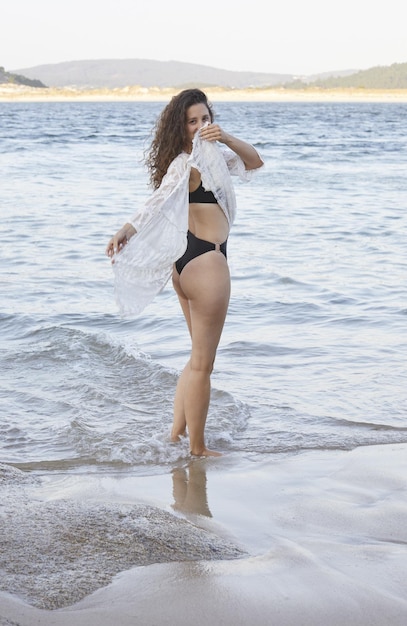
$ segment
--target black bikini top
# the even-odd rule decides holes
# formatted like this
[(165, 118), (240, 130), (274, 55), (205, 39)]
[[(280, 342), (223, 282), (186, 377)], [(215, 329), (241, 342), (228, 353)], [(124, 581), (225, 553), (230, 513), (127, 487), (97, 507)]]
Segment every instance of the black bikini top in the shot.
[(189, 203), (206, 203), (217, 204), (217, 201), (214, 195), (211, 191), (205, 191), (201, 182), (197, 189), (189, 193)]

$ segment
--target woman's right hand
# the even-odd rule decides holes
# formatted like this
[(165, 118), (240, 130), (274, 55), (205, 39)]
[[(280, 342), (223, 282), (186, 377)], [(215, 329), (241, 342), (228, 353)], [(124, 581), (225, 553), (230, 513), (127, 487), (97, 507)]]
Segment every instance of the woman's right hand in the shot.
[(112, 262), (114, 262), (113, 257), (125, 247), (132, 236), (137, 232), (135, 228), (130, 223), (126, 223), (110, 240), (106, 248), (106, 255), (112, 259)]

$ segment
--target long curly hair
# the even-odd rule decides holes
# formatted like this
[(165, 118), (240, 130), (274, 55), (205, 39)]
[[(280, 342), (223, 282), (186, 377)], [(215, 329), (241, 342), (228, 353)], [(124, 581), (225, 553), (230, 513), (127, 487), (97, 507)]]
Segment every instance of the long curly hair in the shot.
[(172, 98), (171, 100), (163, 110), (157, 120), (154, 127), (154, 137), (146, 157), (146, 165), (150, 175), (150, 181), (153, 188), (156, 189), (160, 186), (162, 180), (170, 164), (174, 158), (184, 151), (188, 140), (186, 128), (186, 117), (188, 108), (193, 105), (203, 103), (208, 109), (212, 123), (214, 116), (211, 104), (208, 101), (206, 94), (200, 90), (195, 88), (184, 90)]

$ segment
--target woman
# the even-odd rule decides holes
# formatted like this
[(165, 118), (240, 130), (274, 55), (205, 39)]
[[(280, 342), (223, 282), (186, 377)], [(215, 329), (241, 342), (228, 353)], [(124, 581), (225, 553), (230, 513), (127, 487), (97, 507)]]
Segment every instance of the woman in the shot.
[[(111, 238), (106, 251), (114, 264), (116, 297), (123, 313), (139, 313), (163, 287), (172, 272), (172, 281), (183, 311), (191, 338), (192, 346), (190, 358), (179, 378), (174, 401), (174, 416), (171, 440), (177, 442), (188, 431), (191, 455), (220, 457), (220, 453), (208, 449), (205, 444), (204, 433), (210, 398), (210, 377), (226, 315), (230, 296), (230, 277), (226, 256), (226, 243), (235, 212), (235, 199), (229, 173), (238, 174), (245, 180), (248, 172), (264, 165), (253, 146), (227, 133), (218, 125), (213, 123), (213, 112), (205, 94), (197, 89), (188, 89), (175, 96), (165, 108), (158, 120), (147, 161), (154, 192), (143, 208)], [(221, 149), (218, 142), (225, 145), (228, 149)]]

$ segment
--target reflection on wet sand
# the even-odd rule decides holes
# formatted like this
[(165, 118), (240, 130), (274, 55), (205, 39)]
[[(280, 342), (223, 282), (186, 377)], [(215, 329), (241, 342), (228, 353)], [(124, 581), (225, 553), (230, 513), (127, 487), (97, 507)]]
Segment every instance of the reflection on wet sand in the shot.
[(186, 466), (174, 468), (172, 471), (174, 504), (173, 508), (184, 513), (190, 513), (212, 517), (208, 504), (206, 487), (207, 483), (205, 464), (202, 460), (193, 460)]

